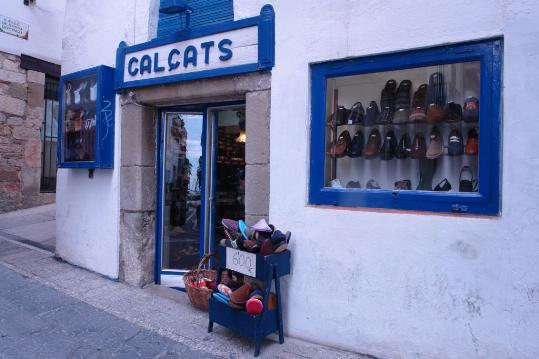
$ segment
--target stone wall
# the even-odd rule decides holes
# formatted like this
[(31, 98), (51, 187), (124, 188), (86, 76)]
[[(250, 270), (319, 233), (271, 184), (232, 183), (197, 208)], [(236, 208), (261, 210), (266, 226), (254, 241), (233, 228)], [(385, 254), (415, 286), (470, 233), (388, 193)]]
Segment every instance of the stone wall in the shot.
[(0, 213), (54, 202), (55, 194), (40, 194), (41, 146), (40, 134), (44, 113), (44, 94), (45, 74), (20, 68), (20, 57), (0, 52)]

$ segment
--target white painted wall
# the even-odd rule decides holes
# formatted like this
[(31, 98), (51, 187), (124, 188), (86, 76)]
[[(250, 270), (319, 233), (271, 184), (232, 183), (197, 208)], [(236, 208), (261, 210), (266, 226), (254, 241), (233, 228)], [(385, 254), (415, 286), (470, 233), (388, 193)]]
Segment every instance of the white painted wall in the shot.
[[(276, 64), (272, 76), (270, 219), (277, 227), (292, 230), (293, 271), (286, 284), (286, 327), (290, 335), (387, 358), (539, 358), (539, 154), (537, 150), (538, 121), (532, 108), (537, 103), (535, 87), (539, 80), (537, 66), (539, 58), (538, 27), (539, 4), (535, 1), (490, 0), (466, 1), (356, 1), (334, 0), (330, 1), (273, 1), (276, 14)], [(498, 218), (464, 218), (456, 216), (312, 207), (307, 205), (310, 121), (309, 63), (483, 38), (504, 35), (503, 171), (502, 216)], [(267, 0), (234, 0), (236, 19), (255, 15)]]
[(60, 63), (61, 57), (61, 45), (63, 21), (64, 17), (65, 0), (39, 0), (28, 6), (24, 5), (23, 1), (5, 0), (1, 3), (0, 10), (0, 14), (25, 23), (29, 25), (28, 41), (20, 38), (0, 32), (0, 51), (18, 55), (24, 54), (55, 63)]
[[(117, 95), (115, 119), (115, 165), (113, 170), (96, 170), (93, 179), (88, 179), (88, 170), (70, 169), (58, 169), (57, 182), (57, 227), (56, 254), (67, 261), (114, 278), (118, 278), (119, 246), (119, 198), (120, 130), (120, 108)], [(100, 0), (90, 3), (84, 0), (71, 0), (67, 2), (63, 40), (62, 73), (65, 74), (102, 64), (115, 67), (116, 48), (121, 40), (131, 44), (147, 41), (155, 36), (156, 30), (154, 18), (157, 14), (156, 0), (121, 0), (110, 1)]]

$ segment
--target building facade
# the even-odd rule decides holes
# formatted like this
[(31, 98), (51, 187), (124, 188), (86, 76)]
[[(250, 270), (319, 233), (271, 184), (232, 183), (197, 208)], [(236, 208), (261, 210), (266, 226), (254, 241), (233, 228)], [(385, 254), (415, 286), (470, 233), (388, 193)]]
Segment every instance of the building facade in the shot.
[(1, 29), (0, 34), (0, 195), (0, 212), (15, 210), (55, 202), (56, 170), (56, 139), (57, 131), (56, 120), (58, 108), (57, 83), (60, 75), (61, 45), (61, 36), (63, 27), (64, 1), (43, 1), (26, 5), (22, 1), (5, 3), (0, 12)]
[[(233, 1), (233, 19), (213, 24), (193, 24), (192, 34), (159, 35), (159, 4), (156, 0), (118, 1), (87, 9), (84, 1), (67, 2), (63, 40), (62, 75), (101, 65), (115, 67), (116, 81), (113, 166), (109, 169), (60, 168), (58, 172), (57, 203), (57, 255), (67, 261), (139, 287), (153, 282), (176, 287), (181, 286), (181, 273), (195, 266), (201, 253), (213, 251), (219, 238), (218, 218), (245, 218), (249, 225), (262, 218), (291, 233), (292, 274), (283, 282), (285, 329), (288, 335), (382, 357), (538, 357), (537, 337), (539, 313), (537, 194), (538, 158), (534, 150), (535, 128), (533, 84), (537, 77), (535, 65), (539, 50), (535, 21), (539, 8), (536, 3), (505, 0), (449, 3), (345, 2)], [(171, 42), (183, 55), (189, 45), (198, 46), (198, 65), (211, 67), (214, 61), (241, 61), (244, 57), (227, 58), (227, 46), (217, 46), (223, 39), (242, 43), (232, 51), (248, 58), (255, 39), (248, 26), (273, 16), (266, 3), (274, 10), (274, 63), (265, 68), (215, 72), (203, 77), (183, 74), (173, 78), (163, 74), (176, 69)], [(196, 61), (190, 56), (180, 58), (186, 72)], [(381, 114), (373, 117), (373, 100)], [(82, 89), (82, 83), (73, 83), (74, 89)]]

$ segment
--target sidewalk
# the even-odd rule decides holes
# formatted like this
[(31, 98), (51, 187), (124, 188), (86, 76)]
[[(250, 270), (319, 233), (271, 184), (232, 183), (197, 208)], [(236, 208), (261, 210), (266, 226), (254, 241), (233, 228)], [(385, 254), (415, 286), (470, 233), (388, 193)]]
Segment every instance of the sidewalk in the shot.
[(47, 205), (26, 209), (0, 214), (0, 237), (1, 237), (27, 244), (52, 252), (55, 250), (55, 238), (56, 234), (55, 221), (55, 204)]
[[(58, 260), (54, 257), (52, 253), (42, 249), (31, 248), (22, 236), (23, 228), (41, 223), (35, 213), (27, 214), (36, 221), (32, 224), (19, 218), (20, 230), (15, 226), (3, 229), (0, 235), (0, 265), (19, 273), (57, 291), (130, 323), (164, 337), (185, 346), (195, 353), (226, 358), (253, 358), (254, 344), (215, 324), (213, 333), (207, 333), (207, 313), (193, 308), (184, 293), (164, 287), (153, 285), (140, 289), (110, 280), (99, 275)], [(368, 358), (370, 357), (318, 345), (287, 337), (283, 345), (279, 345), (276, 336), (263, 342), (260, 358)], [(6, 238), (5, 233), (18, 237), (25, 245), (18, 243), (18, 239)]]

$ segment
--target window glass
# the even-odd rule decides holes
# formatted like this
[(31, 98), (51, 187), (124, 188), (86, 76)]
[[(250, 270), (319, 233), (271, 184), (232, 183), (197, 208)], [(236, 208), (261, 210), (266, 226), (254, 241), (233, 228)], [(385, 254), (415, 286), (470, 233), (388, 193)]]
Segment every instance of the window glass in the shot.
[(372, 191), (387, 190), (403, 190), (466, 192), (478, 191), (479, 126), (480, 82), (480, 61), (474, 61), (392, 71), (328, 78), (326, 96), (326, 149), (324, 175), (325, 187)]
[(63, 124), (64, 138), (63, 157), (64, 161), (90, 161), (95, 160), (96, 110), (97, 87), (96, 75), (65, 82), (63, 98), (65, 115)]

